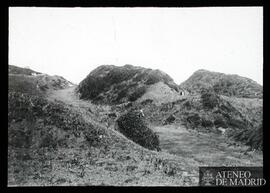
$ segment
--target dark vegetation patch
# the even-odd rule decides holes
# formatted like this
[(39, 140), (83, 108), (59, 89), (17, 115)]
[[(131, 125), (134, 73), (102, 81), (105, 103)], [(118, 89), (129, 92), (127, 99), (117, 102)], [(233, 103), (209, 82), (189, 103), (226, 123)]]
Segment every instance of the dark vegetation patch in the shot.
[(213, 109), (215, 107), (217, 107), (220, 103), (220, 99), (218, 95), (214, 92), (211, 90), (203, 90), (201, 96), (202, 103), (204, 107), (204, 108), (208, 109), (206, 108)]
[(158, 135), (151, 130), (147, 125), (140, 115), (140, 113), (136, 111), (129, 111), (129, 112), (121, 116), (117, 120), (117, 125), (118, 125), (117, 129), (124, 135), (136, 143), (148, 149), (153, 150), (160, 150), (159, 143), (159, 139)]
[(154, 103), (153, 102), (153, 100), (151, 99), (145, 99), (147, 100), (143, 100), (141, 103), (142, 105), (146, 105)]
[(170, 116), (165, 119), (163, 125), (171, 124), (172, 123), (176, 120), (175, 116), (171, 114)]
[(256, 128), (244, 129), (246, 130), (241, 129), (237, 129), (232, 132), (229, 133), (229, 137), (230, 137), (237, 141), (240, 141), (246, 145), (250, 146), (252, 149), (256, 149), (261, 150), (263, 149), (263, 128), (261, 124), (260, 126)]

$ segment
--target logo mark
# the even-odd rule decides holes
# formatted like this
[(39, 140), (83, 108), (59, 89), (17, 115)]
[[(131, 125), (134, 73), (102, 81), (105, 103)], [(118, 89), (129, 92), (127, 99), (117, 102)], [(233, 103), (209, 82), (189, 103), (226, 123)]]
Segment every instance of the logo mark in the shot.
[(213, 176), (212, 172), (210, 170), (206, 170), (203, 175), (202, 177), (202, 181), (203, 185), (209, 186), (214, 184), (215, 178)]

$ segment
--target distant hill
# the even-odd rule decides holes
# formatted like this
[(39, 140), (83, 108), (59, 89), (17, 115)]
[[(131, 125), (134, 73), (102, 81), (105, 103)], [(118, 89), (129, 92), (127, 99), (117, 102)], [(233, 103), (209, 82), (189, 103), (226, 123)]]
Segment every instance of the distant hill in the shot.
[(80, 94), (80, 99), (88, 99), (97, 102), (105, 103), (110, 104), (118, 104), (132, 101), (131, 102), (135, 101), (147, 93), (151, 86), (161, 82), (163, 83), (163, 88), (165, 84), (166, 90), (170, 90), (176, 95), (178, 95), (178, 86), (174, 82), (172, 78), (167, 74), (159, 70), (155, 70), (147, 68), (140, 67), (129, 65), (120, 66), (108, 65), (102, 65), (91, 72), (79, 85), (77, 90)]
[(180, 83), (180, 87), (185, 89), (192, 93), (200, 93), (203, 89), (207, 89), (212, 88), (216, 93), (227, 96), (232, 96), (248, 98), (262, 98), (263, 94), (263, 89), (261, 85), (260, 85), (256, 82), (248, 78), (242, 77), (238, 75), (230, 75), (222, 73), (217, 72), (213, 72), (205, 70), (199, 70), (195, 72), (194, 72), (191, 77), (181, 84)]
[(24, 68), (15, 66), (13, 65), (9, 65), (9, 74), (19, 74), (23, 75), (21, 74), (26, 75), (41, 74), (42, 74), (42, 73), (32, 70), (28, 68)]
[(68, 81), (62, 77), (56, 75), (52, 76), (38, 72), (32, 70), (27, 68), (23, 68), (11, 65), (9, 65), (9, 91), (13, 91), (25, 93), (33, 95), (41, 95), (50, 90), (54, 90), (66, 88), (70, 86), (73, 86), (74, 84)]

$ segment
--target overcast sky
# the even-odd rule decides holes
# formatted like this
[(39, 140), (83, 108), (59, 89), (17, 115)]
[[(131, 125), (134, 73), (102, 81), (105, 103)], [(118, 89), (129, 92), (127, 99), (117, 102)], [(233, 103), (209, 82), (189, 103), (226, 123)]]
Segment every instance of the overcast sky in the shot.
[(177, 84), (184, 81), (196, 70), (203, 69), (231, 74), (236, 74), (250, 78), (262, 84), (263, 64), (263, 7), (189, 8), (41, 8), (11, 7), (9, 11), (9, 64), (25, 67), (27, 66), (34, 70), (53, 75), (60, 75), (75, 83), (79, 83), (92, 70), (100, 65), (107, 64), (122, 65), (129, 64), (162, 70), (171, 76)]

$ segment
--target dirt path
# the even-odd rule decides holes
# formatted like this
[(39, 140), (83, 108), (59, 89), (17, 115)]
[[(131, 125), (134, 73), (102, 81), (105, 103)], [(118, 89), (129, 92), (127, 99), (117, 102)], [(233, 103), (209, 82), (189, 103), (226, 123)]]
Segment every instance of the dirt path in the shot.
[(175, 125), (168, 125), (170, 126), (154, 127), (154, 130), (159, 134), (161, 147), (166, 152), (191, 159), (197, 161), (200, 166), (247, 166), (251, 165), (258, 166), (262, 166), (263, 164), (262, 154), (258, 152), (250, 152), (246, 154), (244, 152), (249, 147), (243, 146), (229, 146), (226, 142), (225, 137), (219, 134), (207, 134), (189, 131), (183, 127), (173, 126)]
[(104, 121), (103, 118), (104, 118), (106, 113), (110, 111), (110, 106), (102, 105), (95, 105), (88, 101), (83, 100), (79, 99), (79, 97), (75, 91), (76, 86), (72, 86), (65, 89), (52, 91), (48, 94), (48, 100), (54, 101), (55, 100), (61, 101), (68, 105), (73, 109), (80, 113), (84, 118), (87, 121), (90, 117), (92, 121), (97, 122), (99, 123)]
[(69, 87), (65, 89), (60, 90), (52, 91), (49, 93), (48, 94), (48, 99), (51, 100), (58, 100), (70, 105), (75, 106), (73, 107), (87, 108), (94, 107), (88, 101), (80, 100), (78, 96), (75, 92), (75, 90), (76, 86), (72, 86), (74, 87)]

